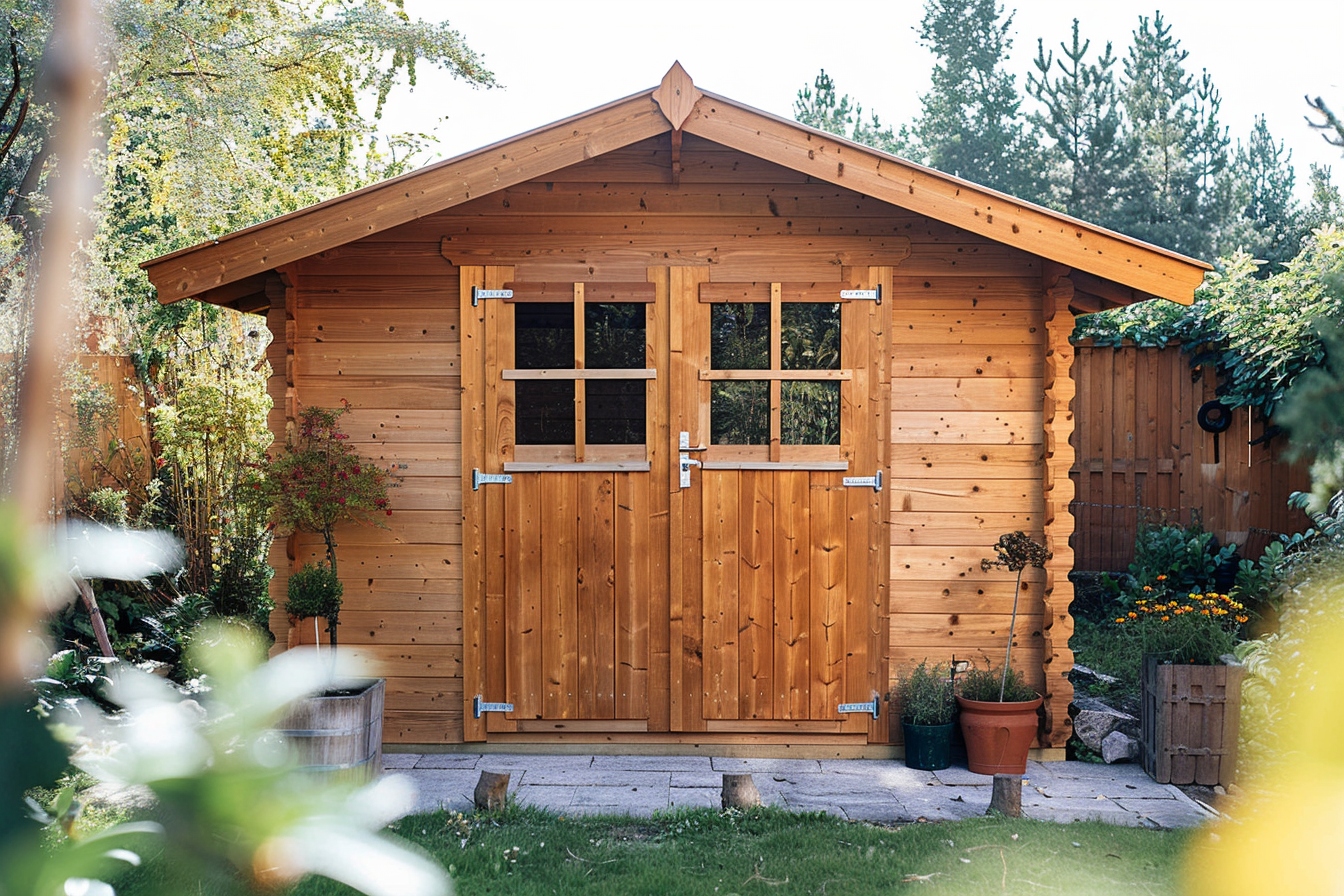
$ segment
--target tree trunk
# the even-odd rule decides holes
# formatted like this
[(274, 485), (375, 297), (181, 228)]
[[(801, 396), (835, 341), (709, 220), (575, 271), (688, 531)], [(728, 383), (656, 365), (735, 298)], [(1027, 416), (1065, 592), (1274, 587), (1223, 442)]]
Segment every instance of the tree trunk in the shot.
[(506, 803), (507, 794), (510, 777), (510, 773), (496, 773), (488, 771), (482, 771), (474, 792), (474, 803), (477, 809), (483, 811), (497, 811), (503, 809)]
[(987, 814), (1001, 814), (1008, 817), (1021, 817), (1022, 784), (1022, 775), (994, 774), (991, 800)]
[(751, 774), (724, 774), (721, 796), (721, 804), (724, 809), (734, 808), (743, 809), (757, 807), (761, 805), (760, 793), (755, 785)]

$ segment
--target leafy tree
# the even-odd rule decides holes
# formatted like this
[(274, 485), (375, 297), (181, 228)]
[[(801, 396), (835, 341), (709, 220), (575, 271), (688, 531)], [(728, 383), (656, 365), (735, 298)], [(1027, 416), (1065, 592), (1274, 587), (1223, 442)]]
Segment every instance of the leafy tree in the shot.
[(1031, 200), (1041, 195), (1041, 173), (1032, 141), (1028, 139), (1014, 77), (1005, 68), (1012, 42), (1009, 36), (1012, 20), (994, 0), (928, 0), (918, 38), (936, 57), (930, 90), (922, 99), (922, 111), (911, 132), (922, 159), (936, 169)]
[(1116, 61), (1110, 42), (1094, 62), (1086, 62), (1092, 41), (1080, 39), (1079, 20), (1073, 19), (1071, 44), (1060, 43), (1061, 57), (1057, 60), (1040, 39), (1034, 64), (1036, 72), (1028, 75), (1027, 90), (1044, 108), (1030, 117), (1035, 133), (1051, 140), (1057, 160), (1048, 173), (1052, 202), (1075, 217), (1106, 224), (1114, 217), (1116, 182), (1126, 163), (1125, 145), (1122, 140), (1122, 114), (1113, 68)]
[(794, 117), (799, 122), (893, 154), (910, 157), (911, 148), (905, 128), (899, 135), (891, 127), (882, 125), (876, 113), (871, 113), (868, 120), (864, 120), (862, 106), (850, 98), (848, 94), (838, 97), (833, 79), (822, 68), (812, 86), (800, 88), (794, 106)]

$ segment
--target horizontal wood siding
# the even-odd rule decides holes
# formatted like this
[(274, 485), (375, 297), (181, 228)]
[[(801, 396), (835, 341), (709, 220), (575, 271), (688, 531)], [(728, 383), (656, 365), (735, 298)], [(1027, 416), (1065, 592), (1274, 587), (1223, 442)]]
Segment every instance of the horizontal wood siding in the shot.
[[(342, 423), (353, 447), (395, 474), (390, 515), (377, 527), (343, 527), (337, 534), (339, 567), (345, 590), (339, 639), (346, 650), (371, 661), (387, 679), (384, 737), (388, 743), (454, 743), (462, 741), (462, 531), (458, 271), (443, 258), (436, 241), (379, 245), (382, 251), (366, 254), (344, 250), (300, 262), (289, 272), (294, 284), (292, 389), (300, 406), (336, 406), (347, 400), (353, 408)], [(286, 546), (295, 566), (319, 560), (325, 553), (320, 537), (301, 533)]]
[(1137, 527), (1141, 519), (1201, 524), (1224, 544), (1238, 544), (1244, 556), (1256, 558), (1277, 533), (1301, 531), (1311, 524), (1306, 516), (1286, 503), (1291, 492), (1310, 488), (1307, 468), (1285, 461), (1286, 440), (1282, 435), (1260, 445), (1247, 444), (1265, 433), (1265, 424), (1243, 408), (1233, 412), (1230, 428), (1216, 437), (1197, 425), (1199, 407), (1216, 397), (1216, 376), (1210, 367), (1193, 372), (1181, 348), (1096, 347), (1087, 344), (1077, 348), (1076, 459), (1070, 474), (1078, 486), (1073, 510), (1078, 523), (1074, 541), (1078, 570), (1121, 571), (1131, 562)]
[[(912, 275), (930, 266), (921, 259), (922, 244), (913, 243), (910, 262), (897, 267), (892, 293), (891, 530), (891, 663), (893, 679), (918, 662), (945, 663), (954, 657), (982, 666), (1002, 664), (1013, 607), (1014, 574), (1002, 569), (981, 570), (981, 559), (994, 557), (993, 546), (1001, 534), (1021, 529), (1040, 540), (1046, 518), (1042, 486), (1045, 453), (1042, 405), (1045, 334), (1040, 276), (1023, 276), (1030, 261), (991, 254), (948, 273)], [(1037, 689), (1043, 688), (1046, 649), (1042, 570), (1027, 570), (1015, 633), (1013, 663)]]

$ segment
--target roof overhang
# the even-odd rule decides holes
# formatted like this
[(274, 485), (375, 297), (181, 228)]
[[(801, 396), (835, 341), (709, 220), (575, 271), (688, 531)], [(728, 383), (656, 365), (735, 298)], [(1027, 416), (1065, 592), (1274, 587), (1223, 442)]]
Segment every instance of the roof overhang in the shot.
[(677, 62), (657, 87), (489, 146), (141, 264), (164, 304), (191, 297), (236, 306), (260, 292), (260, 276), (279, 267), (663, 133), (687, 132), (813, 177), (910, 210), (1041, 257), (1084, 276), (1075, 288), (1107, 307), (1156, 296), (1188, 305), (1210, 265), (830, 134), (699, 90)]

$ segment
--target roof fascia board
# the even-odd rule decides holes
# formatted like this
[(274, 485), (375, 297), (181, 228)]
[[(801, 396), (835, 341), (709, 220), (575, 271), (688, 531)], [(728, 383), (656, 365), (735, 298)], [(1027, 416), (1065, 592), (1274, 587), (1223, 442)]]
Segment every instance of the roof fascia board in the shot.
[(942, 173), (706, 92), (683, 126), (685, 132), (743, 151), (799, 172), (920, 213), (987, 238), (1127, 286), (1139, 292), (1188, 305), (1211, 266)]
[(404, 223), (669, 131), (671, 126), (647, 90), (630, 97), (472, 152), (252, 226), (206, 243), (142, 263), (163, 304), (191, 297)]

